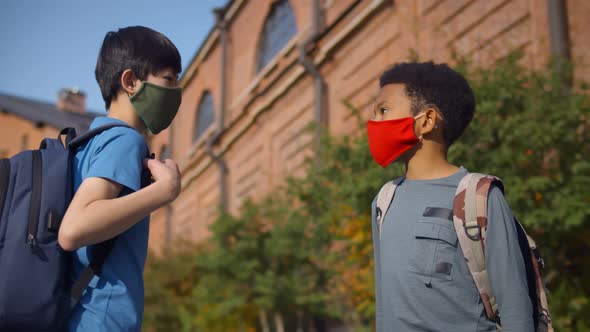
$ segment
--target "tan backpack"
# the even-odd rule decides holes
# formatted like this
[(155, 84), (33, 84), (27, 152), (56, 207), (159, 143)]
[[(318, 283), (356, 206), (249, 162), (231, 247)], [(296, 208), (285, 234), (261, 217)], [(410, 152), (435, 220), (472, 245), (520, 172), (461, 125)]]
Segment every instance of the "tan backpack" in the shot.
[[(475, 284), (479, 291), (486, 313), (487, 318), (497, 324), (498, 330), (502, 330), (500, 316), (493, 292), (489, 284), (486, 268), (485, 257), (485, 247), (487, 223), (487, 206), (489, 190), (493, 183), (503, 190), (503, 185), (500, 179), (489, 175), (474, 173), (468, 173), (460, 182), (456, 190), (453, 207), (453, 220), (460, 246)], [(543, 262), (535, 243), (531, 237), (527, 235), (522, 225), (515, 219), (520, 248), (524, 259), (530, 298), (533, 306), (535, 332), (554, 332), (550, 316), (546, 293), (541, 274)], [(377, 203), (376, 214), (379, 237), (381, 237), (381, 227), (386, 213), (391, 203), (397, 187), (404, 179), (402, 178), (384, 184), (377, 197)]]

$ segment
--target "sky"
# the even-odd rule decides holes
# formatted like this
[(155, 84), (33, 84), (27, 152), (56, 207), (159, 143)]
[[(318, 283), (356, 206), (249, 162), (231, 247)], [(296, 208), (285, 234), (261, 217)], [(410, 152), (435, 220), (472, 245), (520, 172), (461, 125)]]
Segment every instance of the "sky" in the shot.
[(14, 95), (48, 102), (55, 103), (58, 90), (64, 87), (77, 87), (87, 94), (86, 106), (89, 111), (104, 112), (105, 108), (94, 74), (98, 51), (106, 33), (126, 26), (141, 25), (149, 27), (166, 35), (177, 47), (181, 55), (184, 70), (215, 23), (213, 8), (224, 6), (228, 0), (102, 0), (98, 1), (50, 0), (1, 0), (0, 5), (0, 93)]

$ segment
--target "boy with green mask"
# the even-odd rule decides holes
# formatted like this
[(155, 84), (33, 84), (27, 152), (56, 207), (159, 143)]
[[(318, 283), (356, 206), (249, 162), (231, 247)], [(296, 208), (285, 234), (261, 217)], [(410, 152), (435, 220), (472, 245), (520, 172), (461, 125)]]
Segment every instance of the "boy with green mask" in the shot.
[[(145, 27), (135, 26), (107, 33), (100, 50), (95, 73), (109, 116), (96, 118), (91, 125), (91, 129), (114, 124), (121, 125), (103, 131), (78, 148), (73, 161), (75, 195), (63, 219), (59, 232), (59, 244), (65, 250), (74, 251), (72, 265), (72, 281), (77, 280), (90, 263), (98, 244), (114, 238), (113, 245), (99, 275), (94, 276), (69, 318), (66, 331), (140, 331), (143, 312), (144, 294), (142, 273), (147, 253), (150, 213), (174, 200), (180, 192), (180, 174), (176, 163), (169, 159), (163, 162), (148, 158), (148, 148), (142, 133), (148, 130), (155, 135), (169, 126), (177, 112), (181, 101), (181, 91), (177, 84), (178, 74), (181, 70), (181, 60), (177, 49), (163, 34)], [(142, 182), (144, 167), (149, 170), (154, 182), (146, 186)]]

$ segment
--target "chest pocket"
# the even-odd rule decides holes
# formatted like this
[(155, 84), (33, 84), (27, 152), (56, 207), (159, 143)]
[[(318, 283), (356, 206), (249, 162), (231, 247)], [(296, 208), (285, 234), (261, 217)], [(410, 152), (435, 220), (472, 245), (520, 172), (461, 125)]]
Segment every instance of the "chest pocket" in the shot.
[(413, 233), (414, 237), (409, 259), (408, 270), (425, 277), (427, 283), (432, 278), (439, 278), (448, 280), (452, 280), (452, 274), (456, 256), (458, 239), (453, 224), (450, 220), (436, 217), (423, 217), (415, 224)]

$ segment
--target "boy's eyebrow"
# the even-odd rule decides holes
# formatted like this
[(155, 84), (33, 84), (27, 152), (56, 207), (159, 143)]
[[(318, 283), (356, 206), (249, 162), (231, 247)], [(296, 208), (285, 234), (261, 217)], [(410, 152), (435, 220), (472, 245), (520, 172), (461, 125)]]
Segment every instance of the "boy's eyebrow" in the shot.
[(382, 100), (378, 102), (375, 107), (377, 109), (384, 105), (386, 102), (385, 100)]

